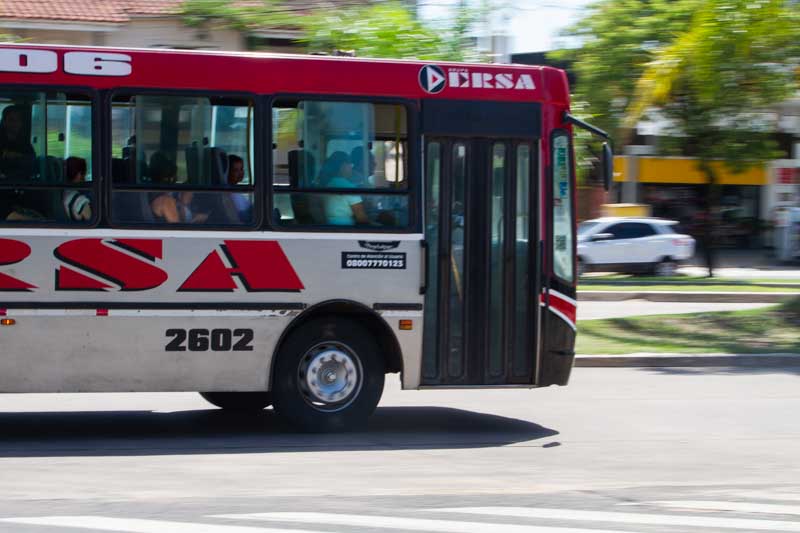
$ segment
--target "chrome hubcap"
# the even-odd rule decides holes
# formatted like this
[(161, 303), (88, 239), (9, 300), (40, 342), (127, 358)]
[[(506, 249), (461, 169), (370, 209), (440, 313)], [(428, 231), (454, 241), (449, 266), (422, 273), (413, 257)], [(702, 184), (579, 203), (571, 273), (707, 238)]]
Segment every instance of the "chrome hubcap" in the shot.
[(346, 345), (336, 342), (327, 342), (316, 345), (308, 350), (302, 359), (298, 369), (298, 382), (305, 401), (318, 410), (329, 411), (336, 411), (347, 407), (357, 395), (361, 388), (362, 372), (360, 362), (354, 352)]
[(674, 262), (663, 262), (657, 266), (657, 274), (660, 276), (670, 276), (674, 275), (677, 269)]

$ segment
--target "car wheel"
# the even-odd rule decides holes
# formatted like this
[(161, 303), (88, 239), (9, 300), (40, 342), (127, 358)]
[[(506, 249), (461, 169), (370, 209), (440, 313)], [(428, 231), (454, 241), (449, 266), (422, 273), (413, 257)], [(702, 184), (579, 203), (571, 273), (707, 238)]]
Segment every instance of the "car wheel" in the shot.
[(312, 320), (291, 333), (280, 348), (274, 367), (273, 382), (273, 402), (276, 412), (289, 423), (302, 431), (315, 432), (344, 431), (364, 426), (378, 404), (383, 390), (385, 369), (376, 340), (368, 330), (353, 320), (326, 317)]
[(586, 274), (588, 270), (586, 264), (583, 259), (579, 257), (578, 259), (577, 257), (577, 273), (578, 277), (582, 277)]
[(663, 277), (668, 277), (675, 276), (677, 271), (678, 266), (676, 262), (672, 259), (666, 258), (657, 264), (655, 268), (655, 272), (656, 276)]
[(212, 404), (225, 410), (248, 411), (260, 411), (272, 404), (271, 392), (266, 392), (256, 391), (254, 392), (201, 392), (200, 395), (207, 401)]

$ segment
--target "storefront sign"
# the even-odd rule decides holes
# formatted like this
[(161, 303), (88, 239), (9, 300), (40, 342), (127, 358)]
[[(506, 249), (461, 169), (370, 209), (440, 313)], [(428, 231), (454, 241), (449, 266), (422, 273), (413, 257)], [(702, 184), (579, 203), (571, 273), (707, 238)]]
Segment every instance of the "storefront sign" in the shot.
[(776, 172), (776, 184), (787, 185), (795, 184), (796, 183), (800, 183), (800, 173), (797, 171), (800, 169), (786, 167), (775, 168)]

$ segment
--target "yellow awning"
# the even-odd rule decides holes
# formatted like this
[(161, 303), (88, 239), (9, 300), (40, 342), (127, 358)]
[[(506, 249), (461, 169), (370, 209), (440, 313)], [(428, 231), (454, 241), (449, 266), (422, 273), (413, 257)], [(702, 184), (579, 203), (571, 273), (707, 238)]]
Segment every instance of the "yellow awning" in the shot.
[[(708, 182), (704, 173), (698, 168), (696, 159), (690, 158), (667, 158), (641, 157), (638, 161), (638, 181), (644, 183), (683, 184), (704, 184)], [(740, 173), (733, 173), (722, 161), (716, 161), (712, 163), (719, 184), (726, 185), (766, 185), (768, 180), (764, 165), (752, 166)]]

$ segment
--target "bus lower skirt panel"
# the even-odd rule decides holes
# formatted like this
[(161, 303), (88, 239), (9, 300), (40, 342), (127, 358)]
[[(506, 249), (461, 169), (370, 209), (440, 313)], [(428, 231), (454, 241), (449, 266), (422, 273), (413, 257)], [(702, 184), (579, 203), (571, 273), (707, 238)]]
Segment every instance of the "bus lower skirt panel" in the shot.
[(542, 338), (543, 344), (542, 355), (540, 361), (539, 377), (537, 386), (564, 385), (568, 383), (575, 356), (575, 346), (576, 332), (572, 325), (559, 316), (551, 312), (545, 312), (543, 318)]

